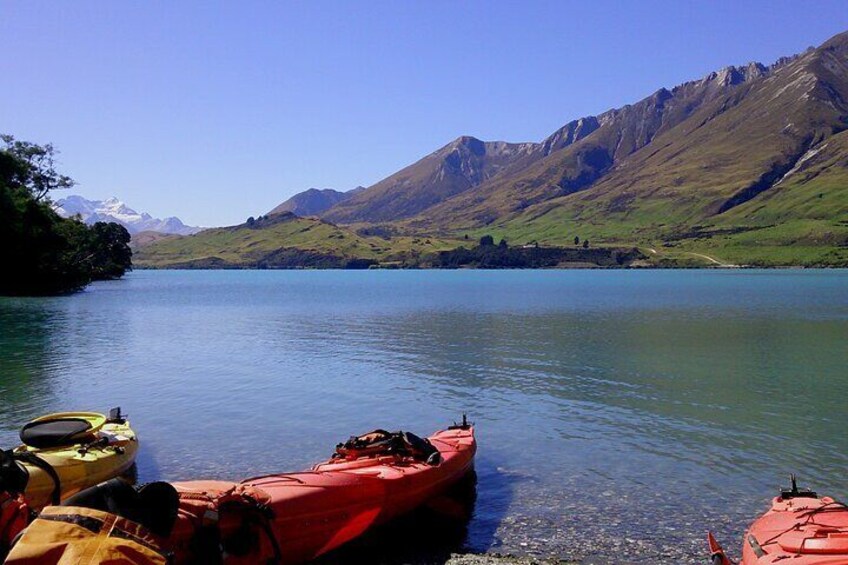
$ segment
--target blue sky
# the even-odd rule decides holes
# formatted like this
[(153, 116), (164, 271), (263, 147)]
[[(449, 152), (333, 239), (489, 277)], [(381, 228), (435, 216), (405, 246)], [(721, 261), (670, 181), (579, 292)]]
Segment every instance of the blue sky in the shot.
[(429, 2), (40, 2), (0, 0), (0, 36), (3, 40), (0, 130), (25, 140), (54, 143), (61, 151), (62, 170), (80, 183), (72, 192), (91, 198), (117, 196), (135, 208), (158, 216), (177, 215), (190, 224), (207, 226), (233, 224), (266, 211), (296, 192), (312, 186), (346, 189), (375, 182), (465, 133), (487, 140), (539, 141), (569, 120), (637, 101), (662, 86), (670, 87), (728, 65), (756, 60), (768, 63), (820, 43), (848, 27), (846, 1), (636, 2), (433, 1)]

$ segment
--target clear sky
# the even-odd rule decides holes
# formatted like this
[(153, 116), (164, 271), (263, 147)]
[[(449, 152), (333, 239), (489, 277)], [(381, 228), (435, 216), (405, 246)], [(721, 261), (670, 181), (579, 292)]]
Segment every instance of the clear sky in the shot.
[(375, 182), (465, 133), (487, 140), (539, 141), (569, 120), (637, 101), (662, 86), (670, 87), (728, 65), (756, 60), (767, 63), (820, 43), (848, 27), (848, 3), (841, 1), (585, 1), (487, 1), (115, 2), (50, 2), (0, 0), (0, 81), (0, 130), (31, 142), (52, 142), (60, 149), (62, 170), (80, 183), (72, 192), (99, 199), (115, 195), (137, 209), (158, 216), (176, 215), (191, 225), (228, 225), (265, 212), (294, 193), (310, 187), (346, 189)]

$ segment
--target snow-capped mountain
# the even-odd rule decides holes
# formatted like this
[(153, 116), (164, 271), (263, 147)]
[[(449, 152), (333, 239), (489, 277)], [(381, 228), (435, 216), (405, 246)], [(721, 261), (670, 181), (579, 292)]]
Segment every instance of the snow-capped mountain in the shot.
[(202, 228), (187, 226), (177, 217), (168, 217), (164, 219), (155, 218), (147, 213), (140, 213), (130, 208), (124, 203), (114, 197), (101, 201), (89, 200), (77, 195), (73, 195), (55, 202), (54, 207), (57, 213), (64, 217), (79, 215), (86, 224), (93, 224), (98, 221), (109, 222), (116, 222), (124, 226), (132, 235), (144, 231), (151, 231), (170, 234), (188, 235), (199, 232)]

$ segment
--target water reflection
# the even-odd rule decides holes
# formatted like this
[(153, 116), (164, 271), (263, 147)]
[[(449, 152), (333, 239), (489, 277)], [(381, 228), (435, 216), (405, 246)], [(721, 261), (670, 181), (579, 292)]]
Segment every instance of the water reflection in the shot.
[(701, 562), (704, 529), (714, 529), (722, 539), (734, 540), (791, 470), (820, 491), (844, 498), (848, 464), (848, 438), (845, 434), (848, 353), (843, 342), (848, 329), (848, 276), (830, 272), (519, 272), (392, 273), (278, 272), (139, 272), (122, 281), (93, 285), (88, 292), (59, 299), (0, 303), (0, 384), (4, 389), (0, 432), (9, 440), (22, 421), (45, 409), (102, 409), (121, 404), (141, 436), (139, 480), (208, 478), (237, 479), (268, 472), (303, 469), (328, 455), (337, 441), (379, 427), (429, 433), (468, 412), (479, 426), (477, 505), (460, 544), (474, 549), (616, 561), (625, 549), (632, 562)]
[(62, 314), (53, 308), (51, 303), (37, 300), (0, 298), (0, 439), (6, 440), (0, 445), (6, 448), (14, 446), (11, 442), (17, 442), (17, 432), (22, 424), (43, 413), (44, 409), (55, 401), (55, 379), (53, 373), (59, 359), (54, 340), (56, 329), (63, 326)]
[(477, 474), (473, 472), (442, 496), (432, 501), (426, 506), (392, 522), (376, 528), (365, 535), (316, 561), (320, 565), (338, 565), (346, 563), (379, 563), (385, 565), (416, 563), (438, 564), (447, 562), (452, 553), (465, 550), (469, 523), (474, 514), (477, 497)]

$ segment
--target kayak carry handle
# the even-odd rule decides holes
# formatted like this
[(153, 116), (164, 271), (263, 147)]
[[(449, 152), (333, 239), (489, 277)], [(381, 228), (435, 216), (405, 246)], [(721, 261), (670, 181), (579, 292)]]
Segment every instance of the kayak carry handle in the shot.
[(807, 488), (798, 488), (795, 474), (791, 472), (790, 477), (791, 489), (781, 489), (780, 494), (780, 498), (784, 500), (795, 498), (818, 498), (817, 493)]
[(109, 412), (108, 418), (106, 421), (110, 423), (124, 424), (126, 421), (126, 415), (121, 413), (121, 406), (113, 407)]
[(473, 422), (468, 422), (466, 413), (462, 413), (462, 423), (458, 425), (455, 421), (452, 426), (449, 426), (448, 430), (453, 430), (457, 429), (466, 430), (470, 429), (471, 426), (473, 426)]

